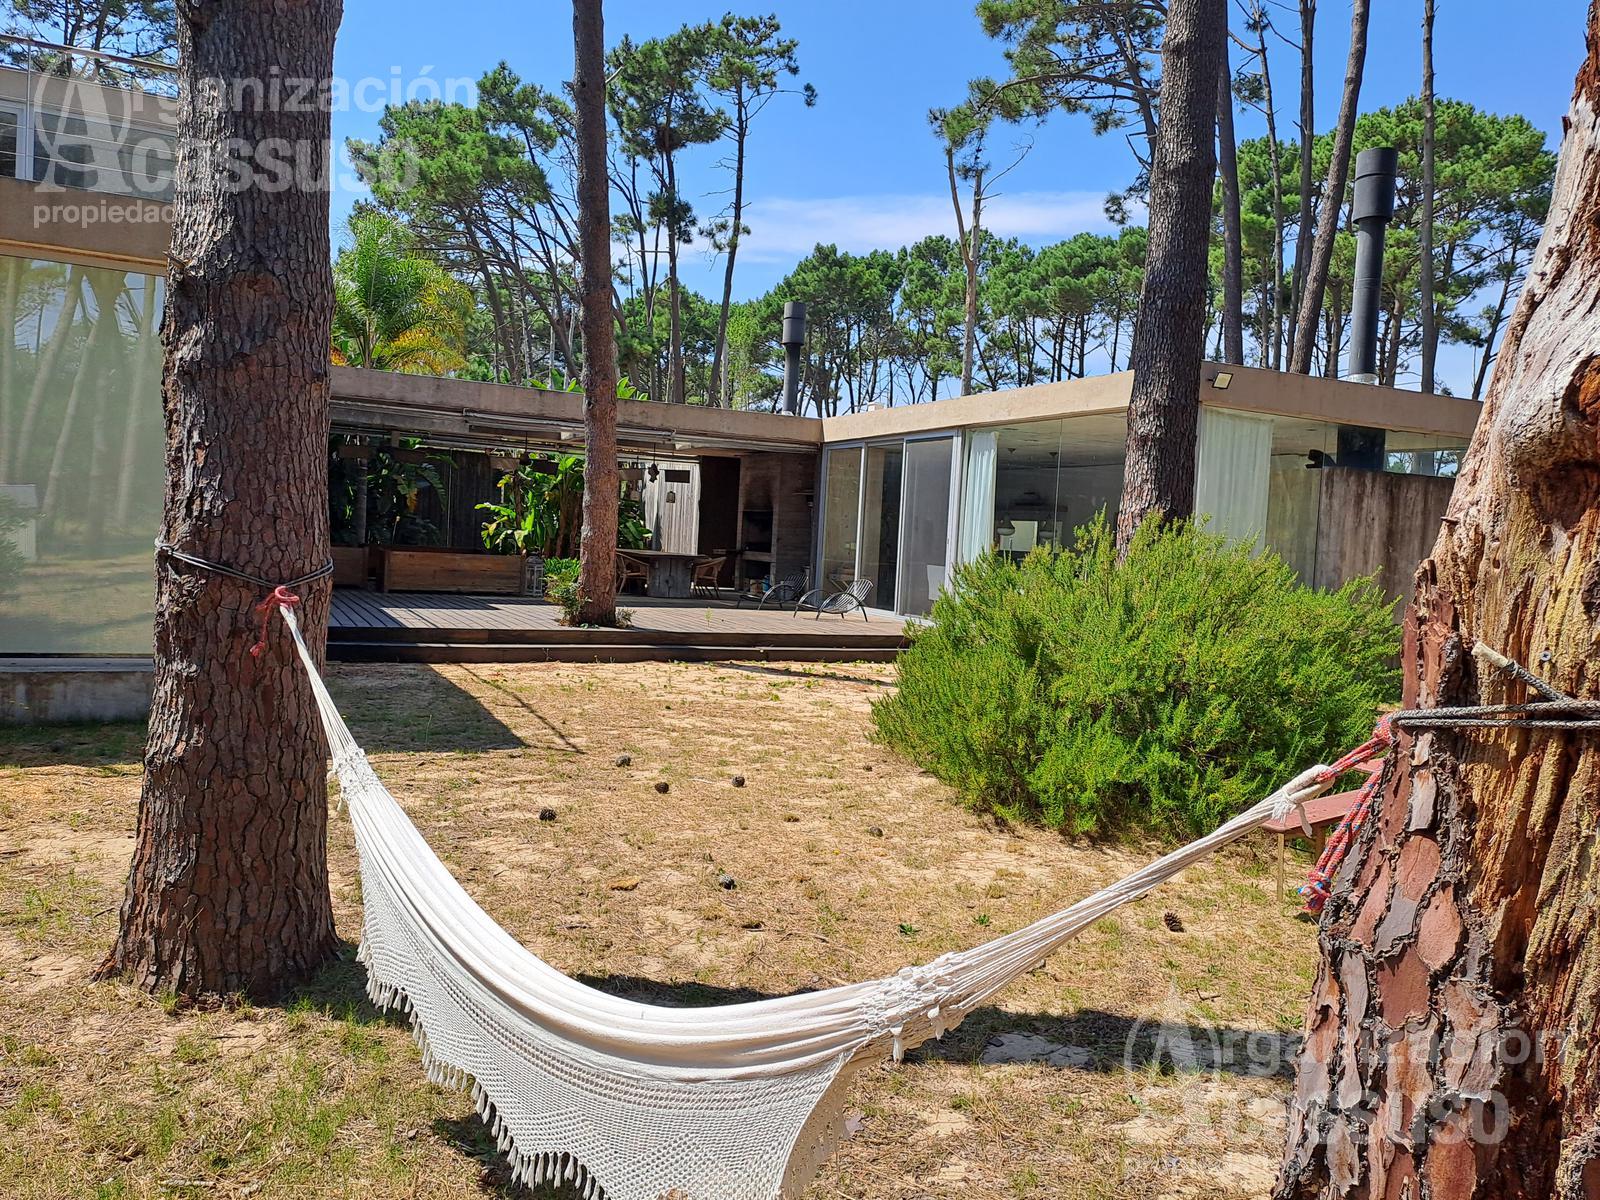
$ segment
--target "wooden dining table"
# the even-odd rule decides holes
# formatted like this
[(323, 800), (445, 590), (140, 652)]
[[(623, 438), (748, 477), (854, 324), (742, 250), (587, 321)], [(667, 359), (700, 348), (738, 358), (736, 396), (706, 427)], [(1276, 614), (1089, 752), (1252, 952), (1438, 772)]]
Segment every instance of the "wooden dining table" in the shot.
[(654, 598), (689, 598), (692, 593), (692, 570), (694, 563), (706, 557), (705, 555), (655, 550), (640, 550), (628, 549), (618, 551), (619, 556), (629, 557), (641, 563), (647, 571), (647, 594)]

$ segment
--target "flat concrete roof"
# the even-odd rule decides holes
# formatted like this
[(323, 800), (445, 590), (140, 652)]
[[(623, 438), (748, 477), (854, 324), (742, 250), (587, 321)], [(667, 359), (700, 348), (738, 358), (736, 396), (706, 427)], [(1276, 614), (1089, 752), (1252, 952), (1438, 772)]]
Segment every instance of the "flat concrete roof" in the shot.
[(0, 255), (34, 258), (164, 275), (171, 236), (171, 206), (144, 199), (108, 193), (43, 186), (31, 181), (0, 177)]
[[(335, 427), (350, 432), (409, 433), (482, 444), (559, 440), (562, 432), (581, 432), (583, 421), (583, 395), (507, 385), (334, 366), (332, 370), (332, 416)], [(694, 405), (623, 400), (618, 402), (618, 439), (623, 445), (669, 451), (675, 448), (710, 453), (755, 450), (815, 452), (821, 445), (823, 423), (816, 419)]]
[[(912, 435), (953, 428), (1019, 424), (1073, 417), (1121, 414), (1127, 409), (1132, 372), (1120, 373), (818, 419), (761, 412), (637, 401), (618, 402), (619, 439), (625, 447), (732, 453), (752, 449), (809, 451), (826, 444)], [(332, 374), (334, 426), (349, 432), (414, 434), (473, 444), (572, 441), (560, 436), (582, 431), (582, 394), (334, 366)], [(1467, 444), (1482, 406), (1471, 400), (1209, 362), (1202, 367), (1202, 403), (1292, 420), (1368, 426)], [(1222, 372), (1232, 375), (1226, 388), (1214, 386)]]
[[(1473, 400), (1207, 361), (1202, 366), (1202, 404), (1269, 415), (1430, 435), (1468, 442), (1483, 406)], [(946, 399), (924, 404), (872, 410), (822, 419), (826, 443), (910, 435), (948, 428), (1028, 422), (1123, 412), (1128, 406), (1133, 372), (1126, 372)], [(1227, 388), (1217, 388), (1213, 383), (1222, 372), (1231, 375)]]
[[(171, 232), (171, 207), (156, 200), (0, 177), (0, 254), (161, 273), (165, 271)], [(0, 66), (0, 100), (79, 117), (135, 139), (142, 129), (175, 136), (177, 107), (175, 99), (134, 87), (109, 86), (76, 76), (65, 77)], [(111, 153), (112, 148), (100, 144), (99, 153)]]

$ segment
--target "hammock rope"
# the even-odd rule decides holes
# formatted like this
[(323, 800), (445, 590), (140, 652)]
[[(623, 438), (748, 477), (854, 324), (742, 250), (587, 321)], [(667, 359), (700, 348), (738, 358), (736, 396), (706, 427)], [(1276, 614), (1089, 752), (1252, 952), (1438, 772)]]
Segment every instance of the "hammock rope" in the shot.
[(841, 1137), (849, 1082), (859, 1069), (943, 1035), (1008, 984), (1036, 967), (1080, 931), (1271, 819), (1287, 816), (1330, 787), (1350, 758), (1310, 768), (1223, 825), (1062, 910), (988, 942), (879, 979), (768, 1000), (701, 1008), (676, 1008), (633, 1002), (587, 986), (546, 964), (497, 925), (453, 878), (376, 775), (334, 703), (302, 636), (293, 605), (277, 605), (310, 683), (359, 852), (364, 914), (360, 954), (374, 1004), (408, 1013), (429, 1079), (446, 1086), (467, 1087), (519, 1183), (572, 1182), (589, 1198), (653, 1200), (671, 1192), (692, 1200), (789, 1200), (798, 1195)]
[(1396, 729), (1513, 729), (1543, 731), (1600, 731), (1600, 702), (1575, 698), (1534, 674), (1530, 669), (1479, 641), (1474, 642), (1473, 655), (1484, 671), (1504, 673), (1542, 696), (1543, 700), (1515, 703), (1445, 706), (1397, 711), (1380, 719), (1371, 740), (1333, 766), (1347, 769), (1376, 754), (1385, 753), (1381, 769), (1364, 783), (1350, 811), (1340, 821), (1299, 891), (1309, 912), (1321, 913), (1331, 897), (1333, 882), (1370, 817), (1376, 798), (1382, 795), (1397, 766), (1394, 748)]
[(685, 1009), (637, 1003), (589, 987), (544, 963), (496, 924), (453, 878), (376, 775), (331, 698), (298, 625), (294, 587), (326, 575), (333, 564), (282, 586), (160, 545), (173, 559), (262, 587), (262, 633), (251, 653), (263, 652), (272, 611), (283, 618), (307, 676), (355, 836), (363, 893), (363, 932), (359, 955), (374, 1005), (407, 1013), (430, 1081), (468, 1089), (519, 1184), (568, 1183), (589, 1200), (655, 1200), (670, 1193), (688, 1200), (795, 1200), (842, 1136), (848, 1083), (859, 1068), (943, 1035), (1010, 982), (1034, 968), (1080, 931), (1272, 818), (1280, 821), (1296, 810), (1309, 829), (1304, 805), (1357, 763), (1386, 750), (1388, 756), (1332, 839), (1304, 892), (1320, 908), (1395, 764), (1395, 728), (1600, 729), (1600, 703), (1573, 699), (1479, 643), (1479, 662), (1509, 673), (1545, 697), (1536, 703), (1403, 711), (1381, 721), (1372, 739), (1331, 764), (1312, 767), (1213, 831), (1058, 912), (989, 942), (880, 979), (751, 1003)]

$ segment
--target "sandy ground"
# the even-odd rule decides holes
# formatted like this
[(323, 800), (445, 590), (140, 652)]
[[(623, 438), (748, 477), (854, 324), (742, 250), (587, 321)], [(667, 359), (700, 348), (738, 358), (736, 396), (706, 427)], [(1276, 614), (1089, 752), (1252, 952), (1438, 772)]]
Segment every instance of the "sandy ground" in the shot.
[[(947, 788), (870, 741), (870, 702), (893, 684), (890, 666), (588, 665), (337, 667), (334, 689), (383, 777), (467, 888), (517, 937), (555, 965), (610, 990), (668, 1003), (715, 1003), (869, 978), (1011, 929), (1068, 903), (1158, 852), (1155, 846), (1094, 847), (1040, 831), (1000, 827), (959, 807)], [(141, 731), (127, 726), (0, 732), (0, 1194), (9, 1198), (260, 1197), (460, 1198), (516, 1195), (466, 1096), (427, 1084), (407, 1030), (368, 1005), (352, 950), (282, 1002), (194, 1011), (86, 976), (110, 940), (132, 842)], [(1314, 930), (1273, 899), (1270, 850), (1265, 838), (1202, 865), (1090, 930), (939, 1043), (863, 1073), (852, 1100), (855, 1133), (807, 1192), (807, 1197), (1258, 1197), (1269, 1191), (1281, 1136), (1285, 1080), (1315, 959)], [(330, 867), (339, 930), (358, 931), (360, 898), (348, 823), (333, 817)]]

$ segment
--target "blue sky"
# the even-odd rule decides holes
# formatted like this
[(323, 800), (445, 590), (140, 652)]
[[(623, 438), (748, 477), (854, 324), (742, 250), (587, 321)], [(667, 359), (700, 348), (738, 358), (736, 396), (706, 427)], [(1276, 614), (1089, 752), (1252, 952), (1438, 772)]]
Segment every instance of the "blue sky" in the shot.
[[(607, 0), (607, 39), (650, 37), (728, 11), (777, 13), (789, 35), (799, 38), (802, 74), (820, 93), (814, 109), (782, 96), (764, 113), (751, 145), (748, 188), (752, 234), (742, 248), (735, 289), (743, 297), (763, 293), (819, 240), (853, 251), (896, 247), (932, 232), (954, 233), (941, 153), (926, 124), (927, 109), (960, 100), (969, 77), (1004, 72), (1000, 46), (982, 35), (969, 1), (950, 0), (777, 0), (737, 5)], [(335, 65), (344, 80), (474, 79), (502, 58), (527, 79), (553, 85), (571, 75), (571, 6), (562, 0), (479, 0), (446, 6), (412, 0), (346, 0)], [(1437, 91), (1496, 112), (1522, 112), (1547, 132), (1554, 148), (1582, 51), (1585, 0), (1523, 0), (1508, 20), (1506, 5), (1488, 0), (1439, 0), (1435, 42)], [(1087, 119), (1063, 114), (1013, 135), (1035, 143), (1026, 160), (1006, 178), (991, 213), (996, 232), (1042, 243), (1105, 226), (1101, 206), (1106, 192), (1124, 187), (1132, 175), (1132, 157), (1120, 133), (1096, 138)], [(1375, 0), (1362, 108), (1395, 103), (1418, 90), (1421, 0)], [(1348, 40), (1348, 3), (1322, 0), (1317, 24), (1317, 112), (1323, 130), (1335, 120)], [(716, 165), (717, 149), (692, 152), (685, 188), (703, 217), (723, 207), (726, 176)], [(1291, 137), (1299, 54), (1282, 43), (1270, 48), (1282, 128)], [(708, 292), (720, 285), (720, 268), (693, 249), (684, 262), (687, 282)], [(348, 111), (334, 116), (338, 139), (375, 136), (377, 113)], [(1240, 116), (1241, 138), (1263, 132), (1254, 113)], [(335, 197), (335, 222), (341, 222), (355, 195), (345, 190)], [(1450, 375), (1469, 372), (1471, 363), (1452, 353), (1444, 366)], [(1290, 33), (1298, 26), (1292, 7), (1281, 8), (1281, 22)]]

